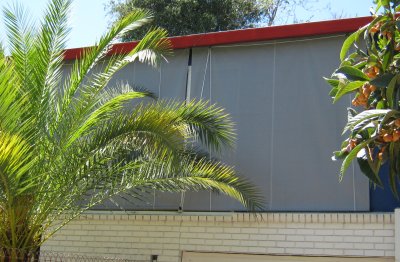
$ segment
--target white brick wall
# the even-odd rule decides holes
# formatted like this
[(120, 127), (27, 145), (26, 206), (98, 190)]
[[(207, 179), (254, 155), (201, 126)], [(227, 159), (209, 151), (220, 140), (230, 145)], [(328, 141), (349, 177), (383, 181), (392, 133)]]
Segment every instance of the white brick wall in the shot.
[(394, 214), (355, 213), (266, 213), (255, 217), (246, 213), (225, 213), (216, 215), (201, 213), (164, 214), (160, 213), (148, 214), (132, 214), (104, 212), (93, 212), (84, 215), (69, 224), (45, 244), (42, 250), (50, 250), (58, 252), (77, 253), (93, 256), (108, 256), (144, 260), (148, 260), (151, 254), (159, 255), (159, 261), (180, 261), (181, 251), (200, 251), (246, 253), (263, 254), (281, 254), (327, 256), (366, 256), (393, 257), (395, 248), (394, 227)]

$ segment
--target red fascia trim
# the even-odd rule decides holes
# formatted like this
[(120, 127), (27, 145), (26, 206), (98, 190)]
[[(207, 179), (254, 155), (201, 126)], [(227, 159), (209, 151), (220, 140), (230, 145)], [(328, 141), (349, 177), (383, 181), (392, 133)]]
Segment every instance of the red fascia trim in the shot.
[[(354, 18), (315, 22), (289, 25), (277, 26), (227, 31), (173, 37), (169, 38), (171, 41), (174, 49), (181, 49), (195, 47), (202, 47), (220, 45), (236, 44), (240, 43), (272, 40), (292, 38), (337, 34), (354, 32), (363, 26), (372, 21), (372, 17), (361, 17)], [(137, 42), (129, 42), (125, 43), (120, 43), (113, 45), (108, 55), (128, 53), (136, 46)], [(79, 59), (82, 53), (86, 47), (81, 48), (67, 49), (65, 52), (65, 60)]]

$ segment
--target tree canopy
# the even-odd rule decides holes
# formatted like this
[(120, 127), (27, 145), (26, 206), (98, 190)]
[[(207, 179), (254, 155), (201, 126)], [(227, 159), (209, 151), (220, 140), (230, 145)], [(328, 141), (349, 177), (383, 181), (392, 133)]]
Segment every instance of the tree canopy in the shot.
[(221, 0), (217, 1), (207, 0), (131, 0), (125, 1), (111, 0), (108, 5), (109, 12), (115, 16), (116, 20), (120, 20), (133, 10), (137, 8), (150, 10), (154, 15), (153, 21), (147, 26), (127, 36), (124, 40), (131, 40), (141, 38), (151, 26), (159, 26), (165, 28), (171, 36), (237, 29), (244, 28), (253, 27), (263, 19), (264, 15), (264, 1), (248, 0)]
[(171, 36), (194, 34), (221, 31), (250, 28), (268, 25), (272, 25), (277, 23), (283, 24), (289, 21), (297, 22), (301, 21), (296, 16), (297, 7), (309, 11), (313, 11), (313, 5), (320, 0), (295, 0), (291, 1), (285, 0), (110, 0), (106, 7), (114, 22), (120, 20), (135, 9), (145, 9), (150, 11), (154, 15), (153, 21), (143, 28), (125, 36), (122, 40), (127, 41), (141, 39), (150, 28), (156, 26), (164, 28), (168, 31)]

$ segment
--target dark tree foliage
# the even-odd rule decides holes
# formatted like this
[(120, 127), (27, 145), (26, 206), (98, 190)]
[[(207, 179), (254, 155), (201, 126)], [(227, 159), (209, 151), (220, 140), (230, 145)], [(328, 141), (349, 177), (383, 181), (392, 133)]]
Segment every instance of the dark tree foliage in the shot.
[(123, 1), (119, 0), (111, 0), (107, 6), (109, 13), (114, 16), (115, 20), (119, 20), (131, 12), (136, 8), (150, 10), (154, 15), (154, 20), (148, 25), (140, 30), (136, 30), (134, 34), (130, 35), (121, 40), (127, 41), (141, 38), (151, 27), (157, 26), (165, 28), (171, 36), (192, 34), (210, 32), (221, 31), (254, 27), (266, 17), (265, 11), (268, 10), (266, 7), (270, 1), (247, 0), (127, 0)]
[[(268, 25), (304, 22), (308, 21), (312, 18), (314, 13), (322, 11), (316, 7), (320, 0), (109, 0), (106, 8), (115, 21), (119, 21), (135, 9), (146, 9), (151, 11), (154, 16), (152, 23), (123, 38), (123, 42), (142, 38), (151, 27), (162, 27), (168, 30), (170, 36), (184, 35), (193, 34), (249, 28)], [(312, 15), (309, 17), (300, 19), (296, 16), (300, 9)], [(328, 5), (324, 10), (331, 10)]]

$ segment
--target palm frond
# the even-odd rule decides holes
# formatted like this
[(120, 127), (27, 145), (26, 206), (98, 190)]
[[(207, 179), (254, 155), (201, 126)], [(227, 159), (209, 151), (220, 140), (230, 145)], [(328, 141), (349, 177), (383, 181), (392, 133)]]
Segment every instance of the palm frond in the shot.
[(96, 43), (94, 47), (88, 48), (83, 52), (81, 59), (76, 60), (72, 68), (70, 76), (64, 86), (64, 90), (63, 108), (68, 107), (71, 100), (75, 95), (79, 87), (89, 73), (105, 56), (109, 51), (112, 46), (112, 44), (124, 34), (146, 23), (150, 20), (150, 13), (143, 11), (134, 11), (123, 19), (114, 25), (112, 27), (106, 34), (101, 37), (98, 43)]
[(157, 28), (149, 31), (144, 37), (131, 52), (128, 57), (126, 61), (133, 62), (136, 60), (143, 63), (147, 63), (155, 67), (160, 61), (160, 59), (167, 55), (171, 55), (172, 45), (169, 39), (167, 39), (167, 35), (168, 35), (166, 30), (161, 28)]
[(40, 98), (40, 108), (41, 115), (38, 116), (39, 122), (43, 123), (47, 119), (50, 123), (55, 121), (58, 100), (59, 100), (60, 85), (62, 77), (62, 68), (67, 37), (70, 30), (68, 26), (68, 18), (71, 0), (55, 0), (49, 4), (45, 13), (44, 18), (40, 25), (34, 46), (34, 59), (31, 59), (30, 63), (33, 68), (33, 81), (35, 86), (41, 87)]
[(8, 50), (11, 54), (11, 58), (15, 67), (15, 71), (19, 76), (25, 92), (31, 91), (33, 96), (39, 93), (30, 84), (32, 69), (30, 62), (30, 58), (33, 44), (34, 44), (35, 27), (28, 13), (22, 6), (15, 4), (12, 9), (8, 8), (4, 8), (3, 12), (8, 40)]
[[(27, 97), (20, 92), (20, 88), (21, 83), (19, 79), (15, 74), (15, 69), (12, 63), (11, 63), (3, 56), (0, 60), (0, 126), (0, 130), (4, 132), (20, 132), (24, 130), (24, 124), (20, 121), (24, 113), (26, 113), (26, 107), (24, 106), (27, 102)], [(14, 85), (10, 85), (11, 82)]]
[(187, 124), (192, 135), (197, 138), (209, 148), (214, 151), (219, 151), (224, 147), (233, 147), (235, 143), (236, 137), (234, 130), (234, 125), (230, 117), (222, 108), (212, 104), (211, 107), (207, 101), (197, 101), (193, 100), (187, 104), (182, 104), (177, 107), (177, 111), (183, 122)]
[(115, 42), (126, 33), (143, 25), (151, 19), (151, 14), (145, 11), (136, 10), (110, 29), (95, 46), (85, 49), (80, 59), (75, 61), (68, 76), (63, 77), (63, 54), (69, 30), (67, 21), (71, 0), (51, 0), (43, 19), (36, 28), (23, 8), (16, 6), (13, 10), (5, 9), (4, 14), (8, 32), (10, 57), (5, 57), (2, 48), (0, 52), (0, 247), (8, 249), (31, 249), (39, 246), (60, 228), (78, 215), (107, 199), (129, 195), (143, 202), (152, 190), (179, 192), (183, 190), (210, 190), (223, 193), (237, 200), (250, 209), (255, 210), (261, 207), (262, 199), (257, 190), (245, 179), (238, 177), (233, 168), (209, 157), (208, 152), (199, 153), (198, 148), (206, 148), (220, 153), (222, 148), (234, 146), (235, 135), (230, 117), (220, 108), (203, 101), (181, 102), (143, 99), (148, 97), (155, 98), (154, 94), (143, 90), (137, 90), (127, 84), (121, 84), (115, 88), (110, 87), (111, 80), (117, 72), (132, 62), (142, 62), (156, 67), (160, 60), (170, 53), (171, 44), (164, 29), (151, 29), (131, 52), (106, 57)]

